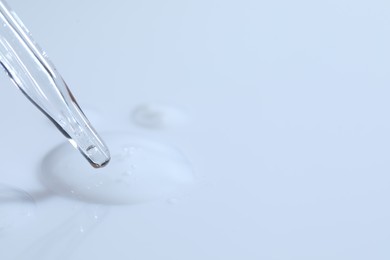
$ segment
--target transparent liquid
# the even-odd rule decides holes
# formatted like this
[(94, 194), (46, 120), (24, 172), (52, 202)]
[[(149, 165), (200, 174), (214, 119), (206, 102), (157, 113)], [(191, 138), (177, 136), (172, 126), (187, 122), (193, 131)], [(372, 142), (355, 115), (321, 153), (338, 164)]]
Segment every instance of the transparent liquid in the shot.
[(49, 153), (43, 161), (41, 176), (42, 182), (50, 189), (58, 194), (80, 200), (96, 203), (118, 204), (135, 203), (161, 199), (165, 200), (179, 195), (191, 187), (195, 180), (190, 166), (185, 157), (175, 148), (137, 136), (124, 134), (111, 134), (104, 137), (112, 153), (112, 161), (107, 167), (97, 170), (87, 166), (78, 155), (72, 152), (71, 148), (65, 144), (59, 146)]
[(134, 123), (139, 126), (146, 128), (153, 129), (160, 129), (181, 126), (186, 125), (189, 121), (187, 113), (182, 109), (170, 105), (158, 103), (150, 104), (143, 104), (136, 107), (132, 113), (132, 118)]
[(83, 245), (83, 243), (91, 233), (105, 218), (109, 211), (108, 207), (100, 205), (81, 204), (80, 206), (76, 207), (69, 217), (54, 227), (49, 229), (48, 231), (41, 236), (36, 238), (31, 244), (23, 250), (17, 253), (15, 257), (11, 260), (54, 260), (66, 260), (73, 259), (74, 253), (78, 251)]
[(10, 228), (17, 227), (21, 225), (27, 221), (32, 216), (35, 209), (35, 205), (34, 201), (29, 194), (21, 190), (4, 185), (0, 183), (0, 233)]

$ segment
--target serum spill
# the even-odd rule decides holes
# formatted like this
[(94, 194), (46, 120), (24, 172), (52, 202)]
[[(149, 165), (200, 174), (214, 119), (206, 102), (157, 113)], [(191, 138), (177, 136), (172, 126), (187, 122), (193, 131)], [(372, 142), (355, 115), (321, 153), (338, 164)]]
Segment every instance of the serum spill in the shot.
[(47, 187), (58, 194), (89, 202), (111, 204), (130, 204), (162, 199), (166, 199), (184, 192), (194, 184), (194, 177), (188, 162), (180, 152), (172, 147), (137, 136), (124, 134), (106, 135), (104, 139), (110, 149), (112, 156), (111, 162), (103, 169), (93, 169), (67, 144), (60, 145), (48, 154), (42, 163), (41, 180)]

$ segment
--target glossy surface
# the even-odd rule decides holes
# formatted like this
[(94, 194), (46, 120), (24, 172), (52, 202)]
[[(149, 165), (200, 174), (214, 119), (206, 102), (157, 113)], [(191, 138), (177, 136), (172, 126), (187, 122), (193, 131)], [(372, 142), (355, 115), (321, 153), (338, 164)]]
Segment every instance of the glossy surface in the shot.
[(113, 204), (133, 204), (156, 200), (167, 200), (189, 190), (195, 183), (195, 178), (187, 159), (177, 150), (169, 146), (132, 134), (112, 133), (104, 136), (112, 152), (112, 159), (111, 164), (102, 169), (96, 170), (90, 167), (66, 144), (61, 145), (48, 153), (43, 162), (40, 177), (45, 186), (54, 192), (78, 200), (92, 203)]

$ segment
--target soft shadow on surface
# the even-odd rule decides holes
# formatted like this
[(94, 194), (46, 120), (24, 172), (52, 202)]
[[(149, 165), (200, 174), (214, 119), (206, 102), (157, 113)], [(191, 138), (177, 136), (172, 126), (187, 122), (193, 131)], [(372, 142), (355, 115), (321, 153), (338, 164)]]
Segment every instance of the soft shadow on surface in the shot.
[(55, 228), (36, 240), (26, 249), (16, 256), (13, 260), (28, 260), (32, 259), (47, 260), (51, 260), (55, 259), (60, 260), (66, 260), (71, 258), (72, 256), (82, 244), (82, 243), (91, 233), (105, 218), (109, 212), (109, 208), (104, 206), (86, 204), (65, 221), (60, 224)]
[[(58, 197), (58, 195), (47, 189), (36, 190), (30, 191), (26, 191), (16, 188), (8, 186), (2, 185), (0, 182), (0, 207), (1, 209), (1, 205), (13, 203), (27, 203), (34, 202), (35, 205), (35, 203), (44, 201)], [(14, 194), (4, 194), (2, 187), (6, 187), (15, 191)]]
[[(110, 201), (103, 197), (97, 198), (92, 197), (94, 196), (86, 196), (87, 191), (82, 194), (76, 190), (76, 187), (72, 188), (62, 180), (61, 180), (53, 169), (53, 165), (56, 161), (56, 157), (64, 148), (69, 150), (71, 152), (75, 152), (67, 143), (58, 146), (51, 150), (43, 159), (37, 171), (37, 178), (43, 186), (43, 189), (39, 191), (35, 191), (31, 194), (35, 199), (40, 200), (45, 200), (57, 197), (60, 197), (76, 201), (90, 204), (105, 205), (114, 205), (133, 204), (131, 203), (117, 203)], [(90, 191), (97, 187), (98, 183), (93, 183), (88, 187), (83, 187), (85, 190), (90, 189)], [(95, 173), (99, 175), (99, 172)], [(84, 173), (80, 173), (81, 176)]]
[(82, 244), (82, 243), (99, 224), (104, 220), (110, 209), (109, 207), (92, 201), (82, 200), (76, 197), (72, 197), (62, 196), (44, 187), (42, 180), (45, 176), (42, 171), (43, 162), (36, 171), (36, 175), (43, 185), (42, 189), (26, 191), (0, 183), (0, 235), (7, 235), (3, 231), (12, 232), (13, 228), (29, 222), (35, 214), (36, 204), (42, 203), (51, 199), (62, 197), (77, 200), (81, 203), (74, 204), (78, 209), (69, 216), (65, 221), (61, 222), (54, 228), (50, 230), (44, 235), (36, 239), (29, 245), (25, 249), (20, 251), (12, 260), (29, 260), (33, 259), (46, 260), (50, 260), (54, 259), (63, 260), (71, 259), (73, 255)]
[[(79, 208), (71, 214), (66, 220), (58, 223), (55, 228), (49, 229), (47, 233), (36, 239), (30, 244), (18, 253), (12, 260), (29, 260), (33, 259), (46, 260), (50, 260), (54, 259), (63, 260), (71, 259), (73, 255), (96, 227), (104, 220), (110, 209), (108, 206), (91, 203), (86, 203), (86, 201), (82, 201), (74, 205)], [(7, 227), (13, 227), (15, 223), (27, 222), (25, 218), (33, 216), (36, 207), (35, 205), (49, 200), (58, 198), (62, 196), (55, 193), (44, 187), (40, 189), (29, 191), (24, 191), (20, 189), (0, 184), (0, 214), (2, 211), (7, 213), (6, 218), (0, 218), (0, 235), (2, 230), (13, 231)], [(42, 181), (43, 176), (42, 172), (42, 163), (37, 171), (37, 178)]]
[(12, 187), (4, 184), (0, 184), (0, 235), (5, 231), (11, 228), (19, 226), (24, 223), (32, 216), (35, 209), (35, 203), (33, 198), (26, 192), (17, 188)]
[(32, 201), (33, 200), (32, 196), (28, 193), (20, 189), (3, 184), (0, 183), (0, 206), (1, 204), (10, 203), (28, 203)]

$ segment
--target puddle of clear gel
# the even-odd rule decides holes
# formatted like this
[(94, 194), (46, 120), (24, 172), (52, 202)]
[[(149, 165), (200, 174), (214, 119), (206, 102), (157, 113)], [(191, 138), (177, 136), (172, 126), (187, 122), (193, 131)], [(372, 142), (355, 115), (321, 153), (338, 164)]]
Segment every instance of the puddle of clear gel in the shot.
[(35, 207), (35, 203), (31, 196), (27, 193), (21, 190), (4, 185), (0, 184), (0, 232), (5, 231), (9, 228), (17, 227), (21, 225), (27, 221), (33, 214)]
[(43, 183), (50, 189), (58, 194), (89, 202), (109, 204), (130, 204), (176, 197), (184, 192), (194, 184), (194, 175), (185, 157), (175, 148), (134, 135), (122, 134), (110, 134), (103, 137), (112, 154), (111, 162), (105, 167), (101, 169), (94, 169), (66, 143), (56, 148), (48, 154), (44, 160), (40, 176)]

